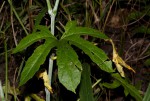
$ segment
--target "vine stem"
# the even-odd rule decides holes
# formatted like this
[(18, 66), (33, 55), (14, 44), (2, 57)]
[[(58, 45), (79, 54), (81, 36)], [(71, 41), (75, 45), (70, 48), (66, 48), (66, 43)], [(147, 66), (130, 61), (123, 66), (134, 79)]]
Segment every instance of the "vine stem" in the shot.
[[(53, 10), (51, 6), (50, 0), (46, 0), (47, 5), (48, 9), (48, 14), (50, 15), (51, 19), (51, 34), (54, 35), (55, 31), (55, 19), (57, 12), (59, 1), (60, 0), (56, 0)], [(53, 60), (50, 58), (54, 56), (54, 54), (53, 52), (49, 59), (49, 63), (48, 74), (50, 81), (50, 86), (51, 84), (52, 75), (53, 67)], [(46, 101), (50, 101), (50, 92), (46, 89), (45, 88), (46, 94)]]

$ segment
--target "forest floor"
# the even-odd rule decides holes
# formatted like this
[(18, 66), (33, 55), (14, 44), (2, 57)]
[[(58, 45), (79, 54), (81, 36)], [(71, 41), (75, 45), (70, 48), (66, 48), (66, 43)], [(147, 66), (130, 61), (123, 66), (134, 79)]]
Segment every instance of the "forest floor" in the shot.
[[(134, 85), (143, 92), (145, 92), (150, 82), (150, 34), (142, 33), (137, 33), (132, 31), (132, 30), (137, 24), (141, 25), (140, 21), (137, 21), (137, 23), (131, 25), (128, 23), (129, 26), (124, 27), (120, 27), (118, 26), (123, 26), (124, 24), (121, 19), (123, 19), (120, 17), (124, 16), (125, 18), (125, 13), (127, 9), (118, 9), (114, 14), (110, 14), (109, 20), (106, 24), (104, 31), (105, 34), (111, 38), (114, 42), (116, 46), (118, 52), (123, 59), (124, 59), (126, 63), (130, 65), (136, 72), (135, 74), (128, 71), (129, 70), (124, 69), (125, 71), (126, 77), (130, 79), (133, 85)], [(18, 34), (18, 40), (19, 40), (24, 37), (20, 33), (23, 31), (17, 27), (21, 25), (17, 25), (17, 20), (14, 20), (15, 28), (15, 32), (13, 32), (11, 27), (9, 25), (9, 29), (6, 32), (6, 37), (8, 53), (8, 79), (10, 83), (11, 86), (16, 86), (18, 85), (19, 77), (17, 77), (19, 72), (18, 72), (22, 61), (25, 53), (21, 54), (16, 54), (18, 55), (11, 54), (11, 50), (15, 47), (14, 41), (12, 33), (14, 33)], [(5, 63), (6, 65), (5, 56), (5, 48), (4, 50), (5, 39), (0, 31), (0, 81), (1, 79), (3, 86), (5, 83), (5, 70), (6, 72)], [(7, 3), (4, 9), (5, 10), (0, 11), (0, 29), (5, 29), (1, 26), (5, 26), (6, 22), (8, 23), (10, 20), (10, 14), (8, 13), (6, 14), (5, 12), (9, 11), (9, 6)], [(106, 43), (102, 46), (98, 46), (101, 48), (107, 53), (110, 58), (112, 58), (112, 48), (110, 43)], [(146, 22), (147, 18), (142, 18), (142, 23), (144, 22), (149, 24), (146, 26), (150, 26), (150, 23), (149, 18), (148, 20), (149, 22)], [(98, 26), (98, 24), (97, 24), (93, 26)], [(60, 11), (59, 15), (62, 12)], [(0, 7), (2, 6), (0, 3)]]

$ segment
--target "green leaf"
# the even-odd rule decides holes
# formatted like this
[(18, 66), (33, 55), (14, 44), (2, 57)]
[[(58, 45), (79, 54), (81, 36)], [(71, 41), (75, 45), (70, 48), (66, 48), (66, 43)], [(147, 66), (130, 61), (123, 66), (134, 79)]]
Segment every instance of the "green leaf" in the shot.
[(146, 91), (145, 95), (143, 99), (143, 101), (150, 101), (150, 83)]
[(137, 27), (134, 31), (133, 29), (133, 33), (139, 33), (150, 34), (150, 28), (147, 27), (147, 26), (141, 25), (143, 26)]
[(65, 33), (69, 33), (68, 32), (71, 28), (75, 28), (77, 24), (77, 22), (75, 21), (71, 21), (67, 22), (67, 23), (65, 27)]
[(36, 33), (37, 30), (41, 31), (39, 32), (43, 34), (44, 33), (50, 34), (51, 37), (54, 37), (49, 30), (50, 29), (46, 26), (41, 25), (37, 25), (35, 27), (34, 25), (34, 30)]
[(78, 61), (78, 57), (76, 53), (69, 44), (65, 43), (67, 42), (60, 41), (58, 47), (57, 53), (57, 57), (58, 73), (58, 77), (60, 82), (69, 90), (75, 93), (75, 90), (78, 85), (80, 82), (81, 74), (82, 66), (79, 60)]
[(114, 89), (120, 86), (121, 84), (116, 80), (114, 80), (113, 83), (102, 83), (103, 86), (109, 88), (110, 89)]
[(124, 93), (126, 97), (129, 95), (129, 92), (125, 89), (124, 88)]
[(90, 66), (86, 63), (84, 63), (83, 66), (83, 70), (81, 78), (80, 89), (79, 93), (80, 97), (80, 101), (94, 101), (94, 99), (92, 89), (92, 85), (90, 75), (91, 71), (90, 73)]
[(99, 31), (91, 28), (85, 27), (76, 27), (76, 22), (74, 21), (70, 21), (72, 22), (68, 22), (65, 28), (65, 32), (61, 38), (61, 39), (76, 35), (88, 35), (103, 39), (108, 39), (108, 37), (106, 35)]
[(107, 72), (114, 72), (114, 70), (112, 68), (111, 61), (107, 61), (108, 59), (108, 58), (104, 51), (97, 47), (91, 43), (85, 40), (84, 40), (81, 38), (73, 36), (74, 37), (68, 37), (67, 40), (71, 42), (71, 44), (75, 45), (76, 46), (82, 50), (83, 50), (85, 54), (86, 54), (90, 57), (92, 61), (96, 63), (101, 69)]
[(70, 36), (77, 35), (88, 35), (92, 36), (103, 39), (108, 39), (108, 37), (106, 35), (99, 31), (91, 28), (85, 27), (75, 27), (69, 30), (67, 35), (63, 37), (65, 37), (65, 38)]
[(24, 84), (31, 78), (32, 78), (39, 68), (41, 64), (43, 64), (48, 54), (53, 47), (56, 46), (57, 42), (56, 44), (57, 41), (54, 39), (52, 40), (48, 38), (44, 44), (42, 45), (41, 45), (35, 49), (33, 54), (31, 55), (33, 56), (30, 56), (26, 63), (24, 68), (21, 74), (21, 76), (19, 86), (23, 85)]
[(13, 51), (13, 53), (16, 53), (21, 51), (29, 46), (35, 42), (42, 39), (49, 38), (49, 40), (54, 40), (55, 39), (56, 41), (56, 38), (50, 34), (44, 33), (39, 33), (41, 32), (37, 33), (38, 32), (30, 34), (29, 35), (22, 39), (18, 45)]
[(141, 11), (135, 11), (131, 13), (129, 13), (129, 15), (127, 17), (129, 21), (134, 20), (140, 19), (143, 15), (146, 16), (150, 17), (150, 13), (148, 12), (150, 12), (150, 8), (149, 5), (143, 7), (145, 8)]
[(147, 68), (148, 67), (150, 66), (150, 59), (146, 59), (144, 62), (144, 64)]
[(35, 18), (35, 26), (38, 25), (40, 25), (42, 19), (47, 11), (47, 10), (46, 6), (45, 8), (42, 8), (42, 9)]
[(120, 82), (121, 84), (124, 88), (125, 90), (129, 92), (131, 96), (133, 96), (136, 100), (137, 101), (142, 101), (142, 97), (140, 95), (139, 91), (133, 86), (124, 80), (118, 73), (114, 73), (113, 75), (112, 73), (112, 77), (114, 77), (117, 81), (118, 79), (119, 84)]

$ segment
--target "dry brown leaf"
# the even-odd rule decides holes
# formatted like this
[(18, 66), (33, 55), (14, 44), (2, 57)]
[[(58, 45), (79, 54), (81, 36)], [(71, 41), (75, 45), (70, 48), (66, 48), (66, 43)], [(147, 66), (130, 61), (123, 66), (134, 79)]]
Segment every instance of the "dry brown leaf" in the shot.
[(44, 86), (48, 89), (50, 93), (53, 93), (52, 87), (48, 84), (50, 84), (50, 81), (46, 70), (43, 71), (38, 73), (37, 72), (37, 76), (38, 78), (42, 78), (44, 82)]
[(112, 60), (115, 64), (118, 71), (122, 77), (125, 77), (124, 73), (123, 68), (124, 67), (130, 70), (135, 73), (134, 69), (133, 69), (127, 64), (125, 62), (118, 54), (116, 50), (116, 48), (112, 40), (110, 39), (109, 41), (111, 42), (113, 49), (113, 59)]

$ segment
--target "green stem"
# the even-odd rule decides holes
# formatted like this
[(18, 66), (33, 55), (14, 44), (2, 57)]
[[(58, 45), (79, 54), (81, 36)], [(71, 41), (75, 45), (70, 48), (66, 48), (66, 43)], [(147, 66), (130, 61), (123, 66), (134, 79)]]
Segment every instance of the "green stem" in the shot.
[[(60, 0), (56, 0), (54, 8), (52, 9), (51, 5), (50, 0), (46, 0), (48, 9), (48, 12), (51, 18), (51, 32), (53, 36), (55, 32), (54, 30), (55, 28), (55, 19), (57, 12), (59, 1)], [(50, 58), (55, 55), (53, 53), (49, 59), (49, 69), (48, 74), (50, 81), (50, 86), (51, 84), (52, 75), (53, 67), (53, 60)], [(48, 90), (46, 88), (45, 92), (46, 90), (46, 101), (50, 101), (50, 94)]]
[(51, 32), (53, 36), (55, 32), (55, 30), (54, 32), (55, 26), (55, 16), (51, 16)]
[(50, 0), (46, 0), (48, 9), (48, 12), (51, 16), (52, 8), (50, 2)]

